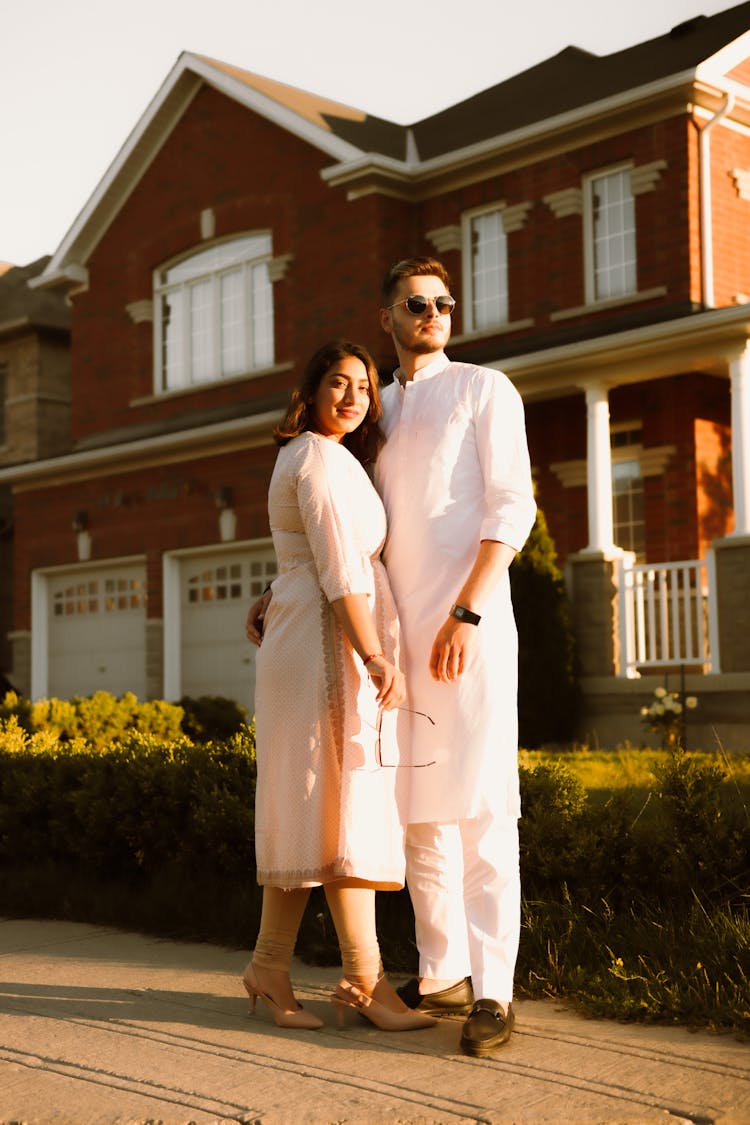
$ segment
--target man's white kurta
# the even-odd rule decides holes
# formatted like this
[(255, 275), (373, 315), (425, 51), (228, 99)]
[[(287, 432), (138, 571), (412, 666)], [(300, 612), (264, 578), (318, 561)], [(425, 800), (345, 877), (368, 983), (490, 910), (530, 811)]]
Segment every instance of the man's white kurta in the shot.
[(471, 569), (482, 539), (501, 541), (520, 551), (532, 526), (535, 509), (521, 397), (503, 373), (469, 364), (450, 362), (443, 353), (402, 387), (397, 380), (383, 391), (384, 427), (388, 440), (376, 463), (376, 482), (387, 512), (388, 534), (383, 555), (401, 622), (409, 707), (427, 713), (434, 721), (400, 712), (400, 737), (409, 748), (413, 767), (411, 774), (409, 822), (446, 821), (475, 816), (484, 804), (501, 815), (520, 816), (517, 757), (517, 636), (507, 573), (482, 608), (482, 619), (477, 629), (478, 649), (462, 676), (450, 685), (434, 681), (428, 668), (432, 644)]

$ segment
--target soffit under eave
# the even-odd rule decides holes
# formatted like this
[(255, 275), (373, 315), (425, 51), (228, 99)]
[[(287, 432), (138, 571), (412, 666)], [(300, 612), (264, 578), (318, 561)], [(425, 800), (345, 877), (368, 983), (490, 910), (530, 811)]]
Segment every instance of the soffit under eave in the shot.
[(611, 389), (694, 372), (728, 379), (730, 361), (738, 356), (750, 341), (750, 314), (746, 309), (742, 319), (731, 325), (707, 326), (693, 336), (682, 320), (679, 328), (655, 339), (652, 335), (637, 337), (627, 344), (619, 337), (579, 343), (574, 350), (561, 356), (539, 353), (532, 356), (511, 357), (487, 364), (507, 374), (525, 401), (537, 401), (580, 393), (595, 384)]
[(586, 107), (585, 115), (579, 112), (510, 133), (423, 163), (386, 162), (376, 156), (347, 165), (336, 165), (324, 170), (321, 177), (331, 186), (345, 186), (350, 200), (375, 192), (392, 195), (411, 201), (418, 201), (486, 179), (498, 176), (539, 161), (548, 160), (627, 131), (658, 123), (674, 116), (689, 114), (694, 104), (721, 104), (721, 98), (711, 86), (697, 90), (691, 73), (689, 78), (655, 96), (651, 93), (625, 104)]
[(168, 435), (164, 441), (156, 440), (147, 445), (128, 448), (127, 443), (87, 452), (83, 455), (69, 454), (43, 462), (31, 462), (0, 470), (0, 486), (9, 484), (14, 494), (67, 486), (73, 483), (88, 481), (104, 481), (115, 476), (119, 479), (130, 474), (177, 463), (189, 464), (251, 449), (273, 445), (272, 431), (281, 421), (284, 411), (275, 411), (259, 419), (249, 419), (251, 426), (203, 441), (194, 430), (178, 436), (183, 440), (175, 441), (175, 435)]

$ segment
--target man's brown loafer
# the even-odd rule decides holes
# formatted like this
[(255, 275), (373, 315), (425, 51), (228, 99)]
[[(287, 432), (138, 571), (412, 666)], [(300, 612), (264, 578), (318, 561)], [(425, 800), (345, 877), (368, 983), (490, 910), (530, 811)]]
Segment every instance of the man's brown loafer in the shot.
[(464, 1053), (477, 1057), (484, 1057), (500, 1047), (509, 1040), (514, 1023), (514, 1013), (510, 1003), (506, 1014), (499, 1003), (490, 999), (480, 999), (474, 1004), (468, 1019), (463, 1026), (460, 1044)]
[(409, 1008), (435, 1016), (455, 1014), (465, 1014), (469, 1012), (474, 998), (470, 980), (467, 978), (448, 988), (424, 995), (419, 992), (419, 978), (413, 978), (397, 989), (397, 993)]

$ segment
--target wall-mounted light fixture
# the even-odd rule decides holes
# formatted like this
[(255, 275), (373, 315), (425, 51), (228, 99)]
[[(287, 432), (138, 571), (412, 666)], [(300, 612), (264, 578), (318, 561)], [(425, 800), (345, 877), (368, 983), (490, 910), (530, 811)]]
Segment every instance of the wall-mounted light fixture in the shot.
[(82, 509), (75, 512), (71, 522), (71, 526), (76, 535), (76, 541), (78, 561), (89, 561), (91, 554), (91, 537), (88, 527), (89, 520), (87, 511)]
[(219, 529), (221, 541), (226, 542), (234, 540), (236, 531), (236, 514), (232, 507), (233, 499), (233, 490), (230, 486), (224, 485), (218, 488), (214, 495), (214, 501), (219, 514)]

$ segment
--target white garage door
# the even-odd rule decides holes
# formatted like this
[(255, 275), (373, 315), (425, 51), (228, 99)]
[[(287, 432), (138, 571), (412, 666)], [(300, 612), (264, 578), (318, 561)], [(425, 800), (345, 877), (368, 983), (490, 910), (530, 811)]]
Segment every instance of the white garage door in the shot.
[(49, 576), (48, 601), (49, 612), (48, 635), (49, 641), (48, 692), (50, 696), (66, 699), (76, 695), (89, 695), (98, 690), (105, 690), (119, 696), (130, 690), (143, 700), (146, 693), (146, 653), (145, 640), (146, 594), (145, 567), (138, 563), (120, 567), (83, 569)]
[(247, 709), (249, 715), (254, 714), (255, 648), (244, 635), (247, 611), (276, 573), (276, 561), (272, 546), (257, 549), (243, 548), (181, 559), (181, 694), (192, 697), (206, 695), (232, 698)]

